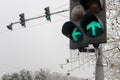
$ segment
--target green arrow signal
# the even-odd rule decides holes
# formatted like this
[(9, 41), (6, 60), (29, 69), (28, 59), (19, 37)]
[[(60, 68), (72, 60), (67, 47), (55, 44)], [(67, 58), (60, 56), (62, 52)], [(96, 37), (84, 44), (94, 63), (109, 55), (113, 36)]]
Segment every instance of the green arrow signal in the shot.
[(95, 28), (101, 28), (101, 27), (100, 23), (93, 21), (87, 25), (87, 30), (92, 29), (92, 35), (95, 36), (96, 36), (97, 33)]
[(77, 30), (77, 28), (74, 28), (73, 32), (72, 33), (72, 37), (74, 41), (79, 41), (79, 38), (76, 36), (81, 36), (82, 35), (80, 31), (79, 33)]
[(47, 20), (50, 20), (50, 16), (45, 16)]

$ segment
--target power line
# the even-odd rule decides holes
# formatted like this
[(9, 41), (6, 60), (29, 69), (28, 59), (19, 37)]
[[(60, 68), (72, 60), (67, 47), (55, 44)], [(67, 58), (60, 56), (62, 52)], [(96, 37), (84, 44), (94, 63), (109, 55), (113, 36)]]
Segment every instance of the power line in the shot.
[(56, 8), (52, 9), (53, 10), (59, 9), (68, 5), (69, 4), (65, 4)]

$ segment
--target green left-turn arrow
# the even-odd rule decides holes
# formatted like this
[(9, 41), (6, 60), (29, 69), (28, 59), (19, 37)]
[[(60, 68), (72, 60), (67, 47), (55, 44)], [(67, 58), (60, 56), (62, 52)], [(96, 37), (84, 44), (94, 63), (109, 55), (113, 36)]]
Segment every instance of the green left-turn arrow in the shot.
[(72, 35), (73, 41), (77, 42), (82, 39), (82, 33), (81, 32), (76, 29), (78, 28), (74, 28), (73, 33), (72, 31)]

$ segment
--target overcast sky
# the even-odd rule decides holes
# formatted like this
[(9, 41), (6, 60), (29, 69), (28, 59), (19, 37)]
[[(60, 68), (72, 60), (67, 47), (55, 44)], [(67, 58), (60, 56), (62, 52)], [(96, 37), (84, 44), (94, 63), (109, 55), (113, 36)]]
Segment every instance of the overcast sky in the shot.
[(69, 57), (70, 50), (69, 49), (69, 39), (68, 39), (62, 35), (61, 30), (63, 23), (69, 20), (69, 12), (67, 12), (61, 13), (59, 16), (58, 14), (51, 16), (51, 22), (48, 21), (44, 18), (39, 19), (26, 22), (26, 28), (23, 27), (19, 24), (17, 24), (13, 25), (13, 31), (8, 30), (6, 27), (8, 25), (12, 22), (20, 21), (19, 20), (19, 14), (24, 13), (26, 19), (39, 16), (44, 15), (44, 8), (49, 6), (51, 12), (54, 12), (66, 9), (69, 9), (69, 0), (1, 0), (0, 3), (0, 49), (0, 76), (3, 74), (18, 71), (22, 69), (34, 70), (38, 70), (40, 68), (46, 68), (51, 69), (51, 71), (66, 73), (66, 69), (62, 70), (59, 65), (65, 62), (65, 58)]

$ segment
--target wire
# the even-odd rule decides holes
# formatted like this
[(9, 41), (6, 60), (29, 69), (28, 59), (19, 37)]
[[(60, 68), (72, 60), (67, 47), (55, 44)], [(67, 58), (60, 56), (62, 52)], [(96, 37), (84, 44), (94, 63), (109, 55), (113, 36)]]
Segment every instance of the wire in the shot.
[(58, 9), (59, 9), (68, 5), (68, 4), (69, 3), (65, 4), (56, 8), (52, 9), (51, 11)]

